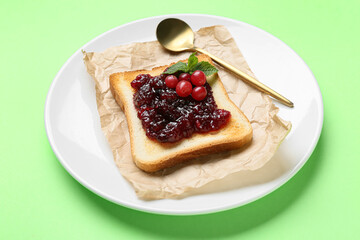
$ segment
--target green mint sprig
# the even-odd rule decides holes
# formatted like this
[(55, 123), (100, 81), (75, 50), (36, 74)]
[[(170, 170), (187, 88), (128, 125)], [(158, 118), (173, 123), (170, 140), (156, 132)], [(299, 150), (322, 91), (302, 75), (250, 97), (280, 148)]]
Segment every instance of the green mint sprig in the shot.
[(198, 58), (194, 55), (197, 53), (192, 53), (189, 58), (187, 63), (182, 62), (178, 62), (175, 64), (169, 67), (164, 73), (165, 74), (173, 74), (177, 72), (185, 72), (191, 74), (195, 71), (199, 70), (203, 71), (206, 76), (209, 76), (219, 71), (212, 65), (208, 62), (204, 61), (198, 62)]

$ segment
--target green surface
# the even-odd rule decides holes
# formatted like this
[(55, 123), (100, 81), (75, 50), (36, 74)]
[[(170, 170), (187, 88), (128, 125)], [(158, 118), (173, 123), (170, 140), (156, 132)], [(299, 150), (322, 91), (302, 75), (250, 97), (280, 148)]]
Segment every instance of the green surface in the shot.
[[(360, 239), (360, 165), (358, 92), (360, 88), (360, 26), (359, 1), (251, 1), (142, 1), (34, 1), (0, 1), (0, 25), (1, 35), (0, 54), (1, 78), (0, 97), (0, 239), (152, 239), (189, 238), (269, 239)], [(139, 212), (119, 206), (102, 199), (83, 187), (66, 172), (53, 153), (46, 136), (43, 119), (45, 98), (52, 80), (64, 62), (80, 47), (98, 35), (119, 25), (142, 18), (172, 13), (201, 13), (223, 16), (243, 21), (261, 28), (281, 39), (297, 52), (310, 67), (317, 79), (323, 95), (325, 116), (322, 135), (317, 147), (308, 162), (298, 174), (282, 187), (264, 198), (242, 207), (220, 213), (198, 216), (163, 216)]]

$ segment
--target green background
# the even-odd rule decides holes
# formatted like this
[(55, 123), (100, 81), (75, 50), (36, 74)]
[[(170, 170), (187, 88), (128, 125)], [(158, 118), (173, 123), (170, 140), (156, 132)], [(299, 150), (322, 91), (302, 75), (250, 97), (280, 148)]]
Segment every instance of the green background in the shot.
[[(286, 0), (260, 1), (205, 1), (199, 0), (183, 1), (107, 1), (45, 1), (36, 0), (32, 1), (0, 1), (0, 67), (0, 110), (0, 239), (158, 239), (181, 238), (278, 239), (360, 239), (360, 163), (359, 130), (360, 44), (360, 5), (358, 0), (350, 1), (290, 1)], [(135, 211), (110, 203), (84, 188), (65, 171), (52, 151), (46, 136), (43, 117), (46, 94), (53, 79), (64, 62), (80, 47), (101, 33), (125, 23), (147, 17), (173, 13), (201, 13), (222, 16), (242, 21), (259, 27), (281, 39), (298, 53), (310, 67), (316, 77), (323, 95), (325, 116), (322, 134), (314, 153), (298, 174), (282, 187), (265, 197), (247, 205), (223, 212), (198, 216), (163, 216)]]

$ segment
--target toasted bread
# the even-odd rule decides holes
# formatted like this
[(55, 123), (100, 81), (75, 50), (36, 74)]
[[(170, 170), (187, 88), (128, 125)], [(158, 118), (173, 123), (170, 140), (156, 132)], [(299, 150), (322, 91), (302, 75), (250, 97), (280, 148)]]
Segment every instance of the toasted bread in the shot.
[[(147, 172), (154, 172), (177, 164), (196, 157), (216, 152), (239, 148), (252, 140), (252, 128), (249, 121), (239, 108), (231, 101), (218, 75), (214, 74), (208, 81), (212, 88), (215, 101), (219, 108), (227, 110), (231, 112), (231, 117), (226, 126), (216, 131), (205, 133), (194, 133), (190, 138), (186, 138), (174, 143), (161, 143), (147, 137), (140, 120), (137, 116), (137, 111), (133, 102), (133, 95), (135, 91), (130, 85), (131, 81), (135, 79), (138, 74), (149, 74), (153, 76), (159, 75), (170, 65), (166, 66), (156, 67), (149, 71), (143, 70), (115, 73), (110, 76), (110, 88), (114, 97), (126, 115), (129, 130), (132, 156), (135, 163), (139, 168)], [(212, 64), (211, 59), (206, 55), (198, 55), (199, 61), (207, 61)]]

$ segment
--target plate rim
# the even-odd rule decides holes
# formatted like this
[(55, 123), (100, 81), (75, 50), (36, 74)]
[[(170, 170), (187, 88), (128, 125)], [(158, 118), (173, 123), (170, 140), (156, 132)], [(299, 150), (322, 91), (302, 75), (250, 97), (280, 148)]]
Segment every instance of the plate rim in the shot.
[[(133, 210), (150, 213), (164, 215), (196, 215), (213, 213), (227, 210), (246, 205), (270, 194), (294, 177), (309, 159), (316, 147), (322, 132), (324, 116), (323, 99), (319, 85), (312, 71), (306, 63), (296, 52), (280, 39), (262, 29), (247, 23), (237, 20), (220, 16), (205, 14), (194, 14), (189, 13), (185, 14), (171, 14), (154, 16), (140, 19), (123, 24), (109, 30), (95, 37), (82, 46), (71, 55), (62, 66), (53, 79), (50, 86), (46, 97), (44, 109), (44, 123), (47, 137), (51, 147), (58, 160), (69, 174), (84, 187), (104, 199)], [(196, 17), (215, 18), (232, 22), (236, 24), (242, 24), (262, 32), (280, 42), (296, 55), (306, 67), (315, 81), (316, 90), (320, 98), (318, 104), (319, 110), (318, 115), (319, 121), (316, 127), (316, 132), (308, 152), (304, 156), (285, 176), (284, 174), (282, 181), (272, 187), (265, 192), (248, 199), (245, 201), (234, 204), (225, 204), (215, 207), (211, 207), (204, 210), (195, 211), (193, 210), (172, 210), (172, 211), (155, 208), (131, 202), (116, 199), (104, 192), (91, 186), (88, 182), (72, 170), (63, 158), (55, 143), (55, 141), (51, 131), (52, 127), (51, 127), (49, 114), (50, 100), (52, 93), (57, 82), (62, 73), (73, 59), (86, 47), (105, 35), (124, 27), (141, 22), (165, 18), (176, 17), (180, 18), (185, 16), (188, 17)]]

